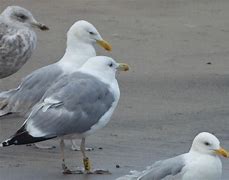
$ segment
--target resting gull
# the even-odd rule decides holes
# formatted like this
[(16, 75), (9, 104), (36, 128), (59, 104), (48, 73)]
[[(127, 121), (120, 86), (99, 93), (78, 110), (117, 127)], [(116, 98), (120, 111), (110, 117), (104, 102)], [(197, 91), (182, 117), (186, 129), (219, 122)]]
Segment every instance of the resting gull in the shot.
[(28, 10), (18, 6), (8, 6), (0, 15), (0, 79), (7, 77), (13, 74), (19, 70), (27, 61), (31, 56), (36, 45), (37, 39), (36, 34), (31, 27), (36, 27), (42, 30), (48, 30), (48, 27), (43, 24), (39, 23)]
[(169, 175), (176, 176), (180, 175), (182, 180), (220, 180), (222, 172), (222, 164), (219, 155), (226, 157), (229, 157), (229, 155), (227, 151), (220, 147), (220, 143), (218, 139), (213, 135), (207, 132), (203, 132), (198, 134), (193, 141), (193, 143), (189, 152), (175, 157), (157, 162), (150, 166), (145, 170), (141, 172), (136, 171), (132, 171), (132, 175), (128, 175), (121, 177), (115, 180), (159, 180), (163, 179)]
[[(19, 145), (33, 143), (58, 137), (62, 138), (60, 143), (62, 155), (62, 166), (65, 173), (106, 173), (109, 171), (97, 170), (93, 171), (91, 170), (89, 158), (85, 155), (85, 138), (106, 125), (109, 121), (116, 107), (119, 100), (120, 94), (118, 83), (115, 76), (117, 70), (123, 71), (127, 71), (129, 68), (127, 64), (119, 63), (116, 62), (111, 58), (103, 56), (98, 56), (89, 59), (79, 70), (74, 73), (64, 76), (53, 84), (46, 92), (39, 103), (34, 106), (29, 116), (19, 130), (9, 139), (3, 142), (1, 146)], [(82, 138), (81, 147), (81, 151), (83, 155), (84, 170), (73, 171), (69, 170), (65, 164), (63, 139), (72, 138)]]
[[(58, 62), (41, 68), (34, 71), (23, 79), (21, 83), (18, 88), (7, 91), (0, 93), (0, 116), (1, 116), (13, 113), (20, 113), (20, 115), (24, 116), (29, 113), (31, 109), (42, 97), (51, 84), (57, 80), (65, 74), (69, 74), (73, 72), (83, 65), (90, 57), (96, 56), (96, 52), (94, 46), (95, 43), (99, 44), (102, 47), (108, 51), (111, 51), (111, 45), (104, 40), (103, 39), (95, 27), (91, 23), (81, 20), (74, 23), (69, 30), (67, 34), (67, 45), (66, 50), (64, 55)], [(78, 147), (72, 146), (73, 149), (77, 149)]]

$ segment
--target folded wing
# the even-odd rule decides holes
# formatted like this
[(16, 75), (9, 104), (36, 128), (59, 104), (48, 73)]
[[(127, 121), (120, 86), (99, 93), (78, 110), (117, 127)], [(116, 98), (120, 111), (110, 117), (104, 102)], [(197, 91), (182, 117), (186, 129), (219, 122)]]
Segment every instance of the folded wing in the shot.
[[(33, 108), (32, 112), (26, 121), (21, 129), (10, 139), (5, 142), (5, 145), (17, 144), (15, 145), (23, 144), (32, 143), (59, 136), (62, 136), (70, 134), (81, 134), (90, 130), (92, 126), (96, 124), (100, 119), (111, 107), (115, 99), (112, 93), (111, 93), (107, 84), (105, 84), (92, 76), (80, 73), (75, 73), (70, 76), (66, 76), (52, 86), (45, 94), (41, 101)], [(28, 142), (25, 137), (21, 138), (22, 132), (31, 136)], [(13, 139), (15, 141), (10, 141)]]

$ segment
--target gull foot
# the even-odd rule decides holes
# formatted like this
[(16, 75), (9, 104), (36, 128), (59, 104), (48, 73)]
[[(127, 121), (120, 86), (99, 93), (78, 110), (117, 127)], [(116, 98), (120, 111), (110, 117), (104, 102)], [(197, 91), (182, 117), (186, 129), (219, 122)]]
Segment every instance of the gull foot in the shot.
[(53, 146), (48, 146), (36, 143), (32, 145), (34, 146), (34, 147), (38, 149), (53, 149), (57, 147)]
[[(71, 148), (71, 150), (76, 151), (80, 151), (80, 147), (76, 145), (72, 145)], [(93, 148), (86, 147), (85, 150), (88, 151), (93, 151), (95, 149)]]
[(63, 174), (73, 174), (73, 171), (69, 170), (67, 166), (64, 164), (62, 164)]

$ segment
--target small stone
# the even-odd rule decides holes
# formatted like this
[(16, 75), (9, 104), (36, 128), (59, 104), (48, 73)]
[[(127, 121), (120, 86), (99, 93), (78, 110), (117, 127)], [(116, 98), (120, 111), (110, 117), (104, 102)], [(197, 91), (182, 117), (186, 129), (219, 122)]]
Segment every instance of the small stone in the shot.
[(97, 149), (101, 150), (104, 148), (100, 147)]
[(210, 62), (205, 63), (208, 65), (209, 65), (213, 64)]
[(119, 166), (117, 163), (116, 168), (120, 168), (120, 164)]

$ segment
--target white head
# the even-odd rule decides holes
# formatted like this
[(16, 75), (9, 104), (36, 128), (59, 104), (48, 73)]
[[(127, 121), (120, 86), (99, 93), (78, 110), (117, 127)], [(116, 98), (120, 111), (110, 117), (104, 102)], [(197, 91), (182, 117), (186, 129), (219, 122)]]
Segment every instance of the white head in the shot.
[(191, 151), (195, 151), (199, 153), (214, 155), (221, 155), (225, 157), (229, 157), (229, 153), (227, 151), (220, 147), (220, 143), (219, 141), (214, 135), (207, 132), (203, 132), (199, 134), (194, 138), (190, 152)]
[(107, 82), (104, 83), (109, 83), (113, 81), (115, 78), (116, 71), (127, 71), (129, 70), (129, 66), (127, 64), (121, 63), (117, 63), (116, 61), (109, 57), (103, 56), (98, 56), (88, 59), (88, 60), (80, 69), (80, 71), (93, 75)]
[(79, 43), (84, 44), (88, 44), (92, 45), (96, 43), (97, 43), (101, 46), (108, 51), (112, 51), (110, 50), (112, 49), (110, 44), (104, 40), (103, 39), (97, 30), (93, 25), (86, 21), (82, 20), (81, 20), (74, 23), (69, 30), (67, 34), (67, 46), (74, 46), (74, 45)]
[(7, 21), (11, 22), (11, 23), (23, 26), (30, 27), (36, 27), (42, 30), (48, 30), (49, 28), (45, 25), (38, 22), (36, 20), (31, 13), (31, 12), (26, 9), (19, 6), (9, 6), (2, 12), (1, 16)]

